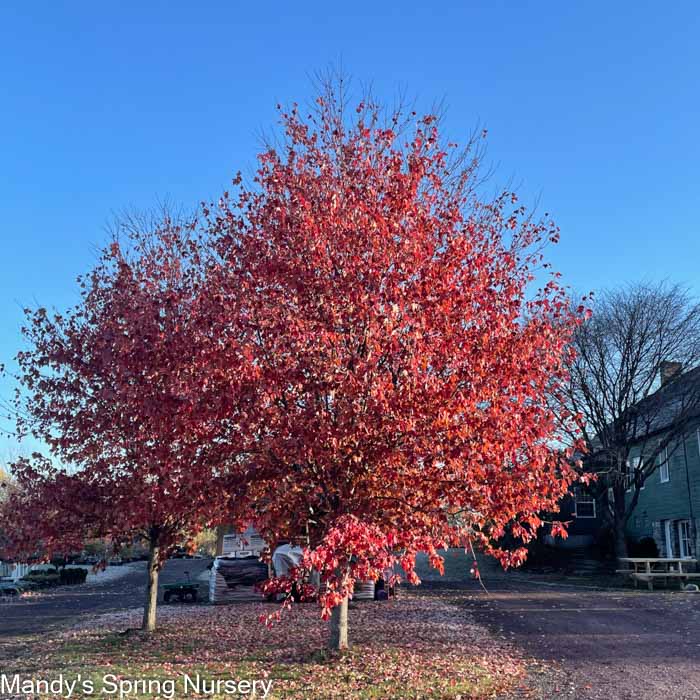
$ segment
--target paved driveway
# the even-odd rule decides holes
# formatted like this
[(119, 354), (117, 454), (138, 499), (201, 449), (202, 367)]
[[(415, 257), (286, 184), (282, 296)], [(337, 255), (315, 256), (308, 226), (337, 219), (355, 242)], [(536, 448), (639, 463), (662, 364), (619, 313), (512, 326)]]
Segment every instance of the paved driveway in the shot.
[[(70, 625), (81, 617), (114, 612), (141, 606), (145, 598), (146, 572), (146, 563), (128, 564), (128, 572), (119, 579), (88, 585), (64, 587), (43, 591), (35, 597), (0, 604), (0, 644), (12, 639), (19, 639)], [(177, 560), (167, 561), (160, 577), (160, 584), (182, 580), (185, 576), (184, 572), (188, 570), (193, 581), (206, 567), (211, 560)]]
[(661, 592), (597, 590), (559, 584), (550, 585), (529, 581), (525, 575), (493, 577), (488, 583), (489, 596), (472, 588), (467, 594), (465, 603), (475, 614), (476, 619), (509, 638), (513, 643), (537, 659), (554, 663), (559, 671), (535, 690), (535, 696), (549, 700), (559, 697), (610, 700), (671, 698), (675, 700), (698, 700), (700, 696), (700, 594), (687, 594), (676, 591)]

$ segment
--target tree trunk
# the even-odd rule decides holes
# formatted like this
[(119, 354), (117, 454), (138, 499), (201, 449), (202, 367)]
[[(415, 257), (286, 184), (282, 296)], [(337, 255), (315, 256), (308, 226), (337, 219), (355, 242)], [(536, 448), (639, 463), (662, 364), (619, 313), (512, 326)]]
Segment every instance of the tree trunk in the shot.
[(627, 544), (625, 531), (627, 520), (627, 505), (626, 492), (624, 482), (617, 482), (613, 488), (612, 519), (612, 525), (614, 538), (615, 554), (618, 559), (623, 558), (628, 556)]
[(618, 559), (628, 557), (628, 552), (625, 531), (624, 521), (620, 521), (616, 517), (614, 527), (614, 534), (615, 554)]
[(142, 627), (142, 631), (152, 633), (156, 628), (156, 619), (158, 592), (158, 581), (160, 568), (159, 553), (160, 548), (157, 543), (157, 537), (152, 536), (149, 543), (148, 582), (144, 612)]
[(330, 626), (331, 633), (329, 646), (331, 650), (341, 651), (348, 649), (348, 597), (346, 596), (340, 604), (333, 608), (331, 615)]
[(625, 494), (623, 490), (621, 494), (616, 493), (615, 498), (613, 518), (613, 524), (615, 552), (617, 558), (623, 558), (628, 556), (627, 544), (625, 530), (626, 523), (625, 512)]

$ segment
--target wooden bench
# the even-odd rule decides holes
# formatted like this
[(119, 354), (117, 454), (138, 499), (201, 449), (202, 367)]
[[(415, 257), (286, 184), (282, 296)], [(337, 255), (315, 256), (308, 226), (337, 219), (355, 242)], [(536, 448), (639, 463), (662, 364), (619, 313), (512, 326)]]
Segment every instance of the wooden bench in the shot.
[(699, 578), (700, 574), (684, 571), (684, 567), (693, 567), (697, 565), (697, 560), (688, 557), (676, 558), (667, 558), (655, 557), (651, 558), (631, 557), (618, 557), (619, 565), (627, 568), (617, 569), (616, 573), (624, 574), (631, 577), (637, 588), (639, 581), (647, 582), (649, 590), (653, 590), (653, 579), (664, 579), (665, 583), (674, 578), (679, 579), (682, 590), (684, 581)]
[(654, 579), (664, 579), (664, 584), (667, 583), (666, 579), (671, 578), (675, 578), (679, 579), (680, 587), (682, 591), (685, 579), (695, 579), (700, 578), (700, 573), (692, 573), (668, 571), (669, 572), (653, 572), (649, 573), (637, 572), (633, 572), (629, 574), (636, 582), (639, 581), (647, 582), (649, 590), (653, 590), (653, 583)]

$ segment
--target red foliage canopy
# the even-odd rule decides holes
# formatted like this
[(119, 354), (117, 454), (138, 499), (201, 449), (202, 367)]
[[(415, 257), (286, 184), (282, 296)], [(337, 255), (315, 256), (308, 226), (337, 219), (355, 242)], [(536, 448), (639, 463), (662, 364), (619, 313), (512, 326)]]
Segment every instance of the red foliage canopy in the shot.
[(144, 537), (157, 547), (161, 561), (171, 548), (221, 516), (228, 493), (217, 486), (221, 464), (213, 436), (220, 428), (207, 421), (206, 398), (195, 359), (211, 342), (201, 321), (202, 248), (192, 239), (192, 227), (166, 217), (152, 229), (132, 220), (122, 231), (122, 244), (117, 239), (102, 255), (93, 272), (81, 280), (82, 301), (66, 314), (49, 314), (45, 309), (27, 310), (28, 322), (24, 331), (29, 347), (18, 355), (23, 389), (18, 398), (21, 433), (30, 433), (49, 447), (54, 462), (65, 466), (57, 469), (38, 455), (15, 466), (20, 488), (5, 506), (16, 553), (24, 547), (34, 548), (40, 540), (45, 554), (72, 549), (82, 536), (107, 536), (118, 546)]
[[(575, 476), (553, 441), (556, 423), (544, 397), (563, 380), (566, 346), (577, 319), (555, 273), (541, 290), (528, 291), (543, 263), (542, 246), (559, 235), (550, 220), (532, 221), (510, 192), (484, 203), (476, 194), (478, 159), (474, 142), (463, 152), (442, 145), (435, 118), (395, 115), (384, 125), (375, 105), (361, 105), (349, 120), (332, 97), (319, 100), (317, 112), (306, 119), (296, 108), (282, 114), (286, 143), (263, 152), (254, 187), (205, 210), (222, 263), (209, 280), (219, 296), (213, 323), (222, 342), (233, 327), (257, 386), (257, 397), (239, 426), (246, 438), (256, 523), (271, 541), (289, 539), (308, 543), (306, 567), (319, 570), (325, 583), (321, 598), (325, 614), (353, 589), (354, 580), (375, 578), (398, 561), (412, 581), (415, 553), (425, 551), (437, 567), (442, 566), (435, 549), (448, 545), (466, 546), (470, 539), (492, 550), (506, 532), (526, 542), (540, 526), (539, 512), (554, 509)], [(518, 564), (523, 552), (496, 549), (504, 564)]]

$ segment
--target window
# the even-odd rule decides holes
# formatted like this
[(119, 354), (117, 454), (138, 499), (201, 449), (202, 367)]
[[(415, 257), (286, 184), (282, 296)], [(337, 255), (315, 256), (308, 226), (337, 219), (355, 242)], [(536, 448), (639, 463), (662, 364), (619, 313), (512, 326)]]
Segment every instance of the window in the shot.
[(575, 507), (574, 516), (578, 518), (596, 518), (596, 507), (594, 498), (585, 494), (577, 494), (575, 497)]
[(661, 521), (663, 527), (665, 551), (665, 556), (672, 558), (688, 558), (693, 556), (693, 546), (691, 534), (690, 520), (685, 519), (683, 520), (667, 520)]
[(678, 520), (677, 523), (678, 538), (679, 544), (679, 556), (683, 558), (690, 557), (691, 553), (690, 520)]
[(643, 457), (639, 456), (637, 457), (629, 457), (626, 463), (627, 471), (625, 478), (625, 487), (626, 491), (630, 491), (635, 483), (636, 481), (635, 476), (639, 471), (640, 490), (645, 488), (644, 476), (642, 472)]
[(659, 453), (656, 458), (659, 471), (659, 477), (661, 483), (665, 483), (670, 481), (669, 465), (668, 458), (668, 448), (663, 448)]
[(625, 463), (626, 471), (624, 477), (624, 481), (625, 491), (628, 492), (630, 491), (634, 482), (634, 469), (633, 465), (634, 461), (634, 458), (628, 458)]

